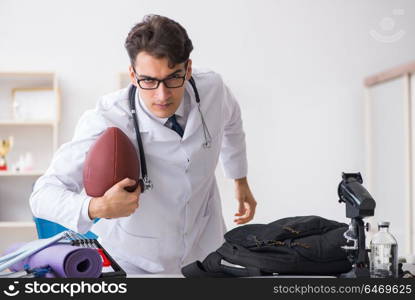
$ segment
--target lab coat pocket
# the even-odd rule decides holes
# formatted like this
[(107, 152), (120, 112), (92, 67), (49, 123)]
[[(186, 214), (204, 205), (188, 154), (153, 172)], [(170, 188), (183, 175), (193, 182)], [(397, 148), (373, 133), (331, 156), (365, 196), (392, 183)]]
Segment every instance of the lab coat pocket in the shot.
[(202, 210), (202, 219), (206, 218), (207, 219), (211, 213), (212, 205), (212, 204), (214, 200), (211, 194), (206, 201)]
[(197, 251), (192, 254), (197, 256), (192, 258), (194, 259), (192, 260), (203, 260), (204, 258), (208, 253), (206, 249), (205, 244), (202, 242), (207, 239), (205, 238), (207, 226), (210, 217), (208, 214), (207, 216), (203, 216), (198, 220), (197, 231), (195, 237), (195, 242), (196, 250)]
[(217, 199), (211, 198), (208, 203), (205, 214), (201, 219), (199, 224), (200, 224), (197, 242), (197, 245), (203, 253), (202, 258), (206, 257), (209, 253), (215, 250), (225, 241), (223, 236), (225, 232), (224, 227), (222, 216), (220, 212), (216, 211), (215, 200)]
[(207, 251), (208, 245), (210, 244), (212, 235), (212, 222), (209, 220), (215, 216), (212, 216), (212, 207), (214, 203), (213, 203), (215, 200), (212, 196), (207, 202), (206, 206), (203, 211), (203, 213), (200, 218), (197, 224), (198, 231), (196, 241), (197, 241), (197, 245), (203, 252)]
[(119, 249), (120, 256), (130, 262), (136, 265), (140, 268), (144, 270), (149, 272), (154, 273), (162, 272), (164, 269), (159, 262), (159, 254), (160, 242), (159, 238), (155, 237), (145, 236), (141, 236), (131, 233), (127, 231), (119, 224), (117, 224), (115, 230), (119, 241), (119, 245), (125, 246), (121, 249)]

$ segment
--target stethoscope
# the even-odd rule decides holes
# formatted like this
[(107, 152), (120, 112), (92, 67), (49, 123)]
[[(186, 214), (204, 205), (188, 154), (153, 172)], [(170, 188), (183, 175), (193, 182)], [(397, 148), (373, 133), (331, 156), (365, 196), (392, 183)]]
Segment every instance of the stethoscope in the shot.
[[(151, 180), (148, 176), (146, 162), (143, 145), (139, 129), (138, 121), (136, 112), (135, 99), (136, 92), (137, 88), (135, 85), (132, 85), (129, 91), (129, 105), (133, 120), (139, 152), (140, 158), (141, 172), (142, 178), (140, 183), (142, 192), (153, 189), (153, 184)], [(193, 76), (189, 80), (189, 81), (195, 93), (195, 97), (198, 109), (201, 118), (203, 129), (204, 139), (203, 148), (207, 149), (211, 147), (211, 143), (212, 139), (204, 118), (200, 106), (200, 97)]]

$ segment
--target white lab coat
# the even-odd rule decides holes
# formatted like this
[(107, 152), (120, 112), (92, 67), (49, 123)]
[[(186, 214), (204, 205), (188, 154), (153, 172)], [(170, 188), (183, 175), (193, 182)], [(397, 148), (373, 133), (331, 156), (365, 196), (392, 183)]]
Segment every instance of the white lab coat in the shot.
[(77, 125), (73, 139), (60, 147), (46, 173), (36, 182), (30, 201), (33, 214), (37, 217), (48, 219), (79, 232), (85, 232), (90, 230), (98, 235), (100, 241), (113, 257), (122, 261), (126, 268), (138, 273), (180, 273), (181, 267), (193, 261), (202, 259), (221, 245), (226, 230), (222, 214), (221, 203), (214, 172), (220, 157), (226, 177), (235, 179), (247, 176), (247, 166), (245, 140), (239, 105), (218, 74), (211, 71), (194, 69), (193, 74), (201, 99), (201, 109), (212, 137), (212, 146), (208, 149), (201, 147), (204, 140), (203, 129), (193, 90), (190, 84), (186, 81), (185, 90), (191, 100), (191, 107), (182, 140), (177, 133), (148, 116), (136, 102), (138, 120), (147, 162), (148, 173), (154, 185), (154, 189), (141, 194), (138, 208), (135, 213), (128, 217), (113, 219), (102, 219), (93, 225), (87, 214), (90, 197), (85, 194), (82, 182), (82, 169), (86, 154), (93, 143), (107, 127), (116, 126), (126, 133), (135, 146), (137, 145), (132, 118), (128, 104), (128, 91), (129, 87), (105, 96), (98, 102), (96, 108), (84, 113)]

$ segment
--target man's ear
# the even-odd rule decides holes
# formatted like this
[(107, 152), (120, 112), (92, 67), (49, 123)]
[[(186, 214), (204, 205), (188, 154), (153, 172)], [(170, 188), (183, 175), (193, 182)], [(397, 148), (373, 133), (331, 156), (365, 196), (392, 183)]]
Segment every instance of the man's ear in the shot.
[(188, 59), (187, 65), (187, 69), (186, 80), (189, 80), (191, 78), (192, 74), (192, 60), (190, 59)]
[(134, 71), (133, 67), (130, 64), (129, 69), (129, 76), (131, 83), (137, 87), (137, 84)]

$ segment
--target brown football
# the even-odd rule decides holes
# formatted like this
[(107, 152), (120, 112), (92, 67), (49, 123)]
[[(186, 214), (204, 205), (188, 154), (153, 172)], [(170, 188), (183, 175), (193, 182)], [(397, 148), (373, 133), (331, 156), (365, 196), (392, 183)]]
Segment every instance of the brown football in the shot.
[(86, 192), (89, 196), (95, 197), (99, 197), (103, 196), (105, 192), (115, 184), (127, 177), (136, 181), (135, 185), (125, 189), (131, 192), (137, 187), (140, 173), (140, 165), (137, 153), (131, 141), (123, 131), (116, 127), (111, 127), (106, 129), (92, 146), (86, 156), (83, 169), (83, 181)]

